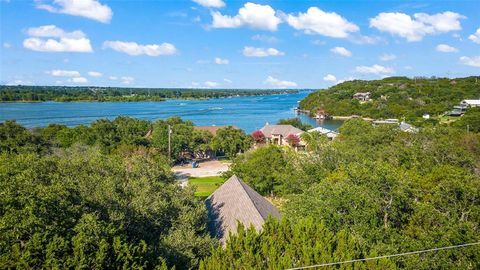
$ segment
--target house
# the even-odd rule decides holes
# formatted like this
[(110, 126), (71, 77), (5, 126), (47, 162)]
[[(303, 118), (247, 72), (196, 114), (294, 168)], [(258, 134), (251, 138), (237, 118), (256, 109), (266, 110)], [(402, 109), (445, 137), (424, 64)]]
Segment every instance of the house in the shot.
[[(289, 136), (294, 136), (299, 137), (304, 131), (301, 130), (291, 125), (271, 125), (267, 124), (262, 128), (260, 130), (264, 135), (267, 142), (277, 145), (289, 145), (289, 143), (287, 139)], [(304, 145), (303, 144), (300, 140), (300, 145)]]
[(464, 100), (460, 103), (461, 107), (462, 105), (466, 107), (480, 107), (480, 99), (473, 100), (475, 99), (471, 99), (469, 100)]
[(362, 102), (365, 102), (370, 101), (370, 94), (372, 93), (368, 92), (358, 92), (353, 95), (353, 98), (358, 100)]
[(386, 125), (390, 124), (399, 125), (399, 120), (397, 119), (386, 119), (384, 120), (374, 120), (372, 123), (375, 125)]
[(322, 120), (329, 119), (330, 117), (330, 115), (323, 109), (318, 109), (316, 113), (314, 118), (317, 119)]
[(246, 227), (254, 226), (255, 230), (260, 231), (268, 216), (279, 219), (281, 216), (277, 208), (255, 191), (239, 178), (234, 175), (229, 179), (207, 198), (205, 202), (208, 212), (208, 227), (213, 237), (217, 238), (224, 245), (230, 233), (236, 234), (239, 222)]
[(403, 121), (399, 124), (399, 126), (400, 130), (404, 132), (417, 133), (419, 130), (420, 129)]
[(340, 134), (336, 132), (322, 127), (318, 127), (313, 129), (308, 130), (308, 132), (318, 132), (322, 134), (327, 136), (329, 140), (332, 140), (336, 138), (336, 137)]
[(423, 114), (422, 118), (426, 120), (430, 119), (430, 115), (428, 113), (424, 113), (426, 114)]
[(199, 130), (206, 131), (210, 132), (213, 136), (216, 136), (217, 131), (224, 128), (231, 127), (235, 129), (239, 129), (238, 127), (234, 126), (217, 126), (211, 125), (213, 126), (194, 126), (194, 130)]

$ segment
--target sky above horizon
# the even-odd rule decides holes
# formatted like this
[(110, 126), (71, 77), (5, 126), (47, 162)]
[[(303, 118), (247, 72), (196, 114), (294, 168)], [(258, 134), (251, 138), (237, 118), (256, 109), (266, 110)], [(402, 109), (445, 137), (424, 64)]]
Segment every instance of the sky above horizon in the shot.
[(415, 76), (462, 77), (480, 74), (480, 0), (458, 1), (355, 1), (351, 0), (331, 1), (286, 1), (172, 0), (167, 1), (47, 0), (0, 0), (0, 84), (142, 87), (205, 88), (324, 88), (346, 80), (357, 79), (377, 79), (389, 76)]

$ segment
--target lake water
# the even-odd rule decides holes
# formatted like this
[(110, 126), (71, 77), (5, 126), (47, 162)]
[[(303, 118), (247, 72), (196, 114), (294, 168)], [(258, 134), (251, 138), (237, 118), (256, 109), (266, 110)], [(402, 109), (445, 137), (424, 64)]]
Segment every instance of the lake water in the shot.
[(321, 126), (335, 130), (341, 125), (342, 121), (326, 121), (321, 123), (304, 115), (297, 115), (293, 110), (297, 105), (308, 93), (303, 91), (295, 94), (285, 94), (262, 96), (235, 97), (204, 100), (169, 100), (162, 102), (53, 102), (31, 103), (0, 103), (0, 122), (11, 119), (27, 127), (35, 127), (46, 126), (51, 123), (63, 124), (68, 126), (87, 125), (96, 120), (102, 118), (112, 119), (118, 116), (127, 116), (149, 120), (164, 119), (173, 116), (179, 116), (183, 119), (191, 120), (196, 125), (236, 125), (249, 133), (262, 127), (267, 123), (274, 124), (280, 119), (285, 118), (300, 117), (302, 121), (315, 126)]

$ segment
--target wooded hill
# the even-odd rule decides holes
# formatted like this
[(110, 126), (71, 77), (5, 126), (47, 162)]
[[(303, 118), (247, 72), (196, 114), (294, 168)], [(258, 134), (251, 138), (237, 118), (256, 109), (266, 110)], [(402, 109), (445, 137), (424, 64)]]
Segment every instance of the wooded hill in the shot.
[(113, 102), (136, 101), (162, 101), (166, 99), (200, 99), (217, 98), (235, 96), (250, 96), (267, 95), (297, 92), (297, 90), (254, 89), (199, 89), (153, 88), (132, 88), (110, 87), (103, 87), (83, 86), (79, 87), (57, 86), (8, 86), (4, 85), (0, 87), (0, 102), (13, 102), (18, 101), (22, 102), (41, 101), (57, 101), (61, 102), (80, 101), (104, 101)]
[[(408, 121), (418, 121), (426, 112), (432, 116), (438, 116), (451, 109), (463, 99), (480, 99), (480, 76), (450, 79), (446, 78), (423, 78), (391, 77), (372, 81), (358, 80), (348, 81), (311, 94), (301, 101), (300, 108), (313, 112), (319, 109), (323, 109), (332, 116), (347, 116), (356, 115), (378, 119), (383, 118), (404, 118)], [(362, 103), (352, 97), (356, 92), (370, 92), (371, 101)]]

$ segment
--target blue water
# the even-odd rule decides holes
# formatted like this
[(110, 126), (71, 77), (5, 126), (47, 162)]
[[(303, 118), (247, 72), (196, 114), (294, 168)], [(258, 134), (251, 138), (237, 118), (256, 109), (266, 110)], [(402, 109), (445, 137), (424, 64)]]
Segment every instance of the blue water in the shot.
[(243, 129), (247, 132), (251, 132), (262, 127), (267, 123), (274, 124), (280, 119), (285, 118), (299, 117), (305, 122), (315, 126), (321, 126), (331, 129), (336, 129), (341, 125), (342, 121), (327, 121), (320, 123), (304, 115), (297, 116), (293, 109), (297, 106), (298, 102), (306, 96), (309, 92), (301, 92), (293, 94), (284, 94), (264, 96), (244, 97), (236, 97), (202, 100), (169, 100), (162, 102), (53, 102), (31, 103), (0, 103), (0, 122), (11, 119), (27, 127), (35, 127), (46, 126), (51, 123), (63, 124), (69, 126), (74, 126), (82, 124), (87, 125), (99, 118), (105, 118), (112, 119), (118, 116), (127, 116), (149, 120), (164, 119), (173, 116), (179, 116), (183, 119), (191, 120), (196, 125), (234, 125)]

